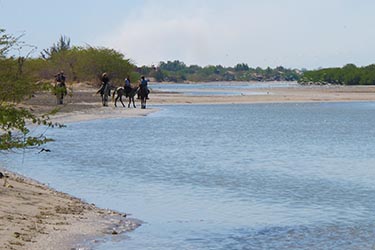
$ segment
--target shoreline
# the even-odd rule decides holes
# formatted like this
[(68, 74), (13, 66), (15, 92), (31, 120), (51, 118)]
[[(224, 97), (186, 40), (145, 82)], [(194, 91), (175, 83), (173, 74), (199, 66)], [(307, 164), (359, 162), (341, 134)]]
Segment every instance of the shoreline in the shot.
[[(114, 235), (133, 230), (140, 225), (140, 221), (124, 218), (125, 214), (100, 208), (64, 193), (58, 192), (44, 184), (5, 169), (0, 166), (0, 171), (9, 175), (8, 183), (12, 187), (3, 187), (3, 178), (0, 182), (0, 195), (1, 199), (0, 214), (0, 249), (21, 250), (53, 249), (55, 250), (87, 248), (91, 244), (95, 244), (108, 235)], [(249, 89), (241, 91), (241, 95), (206, 95), (202, 96), (186, 95), (181, 93), (153, 91), (150, 95), (147, 109), (140, 109), (138, 99), (136, 103), (138, 108), (123, 108), (119, 102), (116, 109), (110, 101), (108, 107), (101, 107), (100, 97), (94, 94), (96, 89), (85, 86), (79, 85), (74, 90), (74, 96), (66, 96), (64, 105), (59, 106), (60, 110), (56, 115), (50, 116), (51, 121), (61, 123), (81, 122), (100, 119), (142, 117), (158, 111), (154, 106), (173, 105), (240, 104), (275, 103), (332, 102), (354, 102), (375, 101), (375, 86), (311, 86), (272, 88)], [(42, 114), (56, 108), (55, 99), (50, 93), (39, 93), (22, 105), (32, 108), (36, 113)]]
[(71, 123), (78, 122), (91, 121), (101, 119), (127, 118), (132, 118), (146, 116), (159, 110), (155, 108), (143, 109), (131, 109), (127, 110), (118, 108), (106, 107), (100, 107), (95, 109), (90, 109), (83, 111), (74, 111), (67, 113), (63, 113), (52, 116), (50, 118), (53, 122), (64, 123)]
[[(261, 87), (240, 89), (233, 88), (221, 89), (216, 88), (213, 81), (213, 87), (208, 89), (203, 90), (195, 87), (198, 83), (188, 85), (194, 86), (187, 91), (192, 92), (199, 93), (199, 95), (189, 95), (178, 92), (169, 91), (165, 92), (158, 90), (151, 90), (150, 97), (148, 101), (148, 108), (143, 110), (139, 108), (140, 105), (139, 100), (135, 99), (137, 108), (127, 108), (128, 102), (124, 99), (125, 108), (124, 109), (119, 101), (116, 109), (111, 100), (108, 107), (102, 107), (100, 96), (96, 94), (97, 89), (86, 83), (77, 83), (69, 85), (69, 89), (73, 95), (67, 95), (64, 99), (64, 105), (56, 106), (56, 99), (51, 93), (45, 92), (38, 93), (32, 98), (23, 104), (25, 107), (29, 107), (33, 109), (35, 113), (44, 114), (49, 112), (55, 108), (60, 109), (56, 115), (50, 116), (51, 120), (61, 123), (65, 123), (112, 118), (125, 118), (145, 116), (152, 112), (158, 111), (153, 106), (174, 105), (208, 104), (273, 103), (330, 102), (374, 101), (375, 101), (375, 85), (367, 86), (317, 85), (299, 85), (284, 87), (270, 87), (266, 85)], [(213, 92), (217, 93), (215, 95), (209, 94)]]
[(0, 249), (21, 250), (25, 249), (30, 250), (51, 249), (55, 250), (78, 249), (89, 249), (89, 247), (100, 243), (98, 240), (110, 235), (120, 237), (119, 235), (132, 230), (140, 226), (141, 222), (134, 219), (130, 219), (126, 218), (126, 214), (106, 209), (99, 208), (80, 199), (65, 193), (59, 192), (37, 181), (14, 172), (0, 168), (0, 171), (8, 176), (7, 181), (7, 185), (3, 187), (3, 178), (0, 182), (0, 195), (2, 204), (0, 210)]
[[(140, 104), (138, 99), (136, 102), (137, 108), (127, 108), (128, 103), (124, 99), (125, 109), (118, 101), (117, 108), (114, 107), (113, 102), (109, 101), (109, 107), (102, 107), (100, 101), (100, 97), (94, 94), (97, 89), (78, 84), (74, 89), (74, 95), (65, 97), (65, 104), (58, 107), (61, 110), (55, 115), (50, 117), (52, 121), (63, 123), (67, 123), (112, 118), (128, 118), (145, 116), (159, 110), (153, 106), (176, 105), (213, 104), (240, 104), (273, 103), (332, 102), (352, 102), (375, 101), (375, 86), (337, 86), (333, 85), (325, 86), (298, 85), (295, 87), (265, 87), (254, 89), (242, 89), (240, 95), (225, 95), (225, 91), (212, 88), (207, 91), (207, 95), (186, 95), (182, 93), (174, 92), (164, 92), (155, 90), (151, 92), (147, 109), (139, 109)], [(56, 107), (55, 100), (49, 93), (39, 93), (32, 99), (26, 103), (30, 107), (40, 113), (47, 112)], [(210, 91), (222, 91), (224, 95), (210, 95)], [(192, 91), (202, 91), (193, 87)]]

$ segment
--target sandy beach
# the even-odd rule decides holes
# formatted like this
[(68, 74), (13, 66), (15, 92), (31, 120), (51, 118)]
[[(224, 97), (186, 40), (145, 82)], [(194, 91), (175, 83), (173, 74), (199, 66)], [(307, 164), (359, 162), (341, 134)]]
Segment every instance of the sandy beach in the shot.
[(126, 218), (126, 214), (98, 208), (93, 204), (89, 204), (77, 198), (72, 197), (67, 194), (56, 191), (42, 184), (35, 181), (16, 174), (0, 170), (8, 176), (6, 184), (1, 179), (0, 194), (1, 199), (0, 218), (0, 248), (16, 250), (21, 249), (35, 250), (48, 249), (60, 250), (71, 249), (87, 249), (90, 245), (95, 244), (96, 240), (106, 235), (119, 235), (124, 232), (131, 230), (139, 226), (139, 222), (132, 220)]
[[(118, 236), (122, 233), (136, 228), (139, 224), (136, 220), (130, 220), (125, 217), (125, 211), (117, 212), (98, 208), (93, 204), (89, 204), (79, 199), (56, 191), (43, 184), (0, 168), (0, 172), (8, 174), (7, 183), (3, 186), (4, 178), (0, 180), (0, 195), (1, 199), (0, 214), (0, 249), (22, 250), (51, 249), (78, 249), (82, 246), (93, 244), (106, 235)], [(73, 95), (65, 97), (65, 104), (60, 106), (60, 111), (50, 118), (54, 121), (66, 124), (76, 122), (100, 119), (134, 117), (145, 116), (159, 109), (154, 106), (165, 105), (223, 104), (248, 103), (318, 102), (375, 101), (375, 86), (315, 86), (272, 88), (248, 90), (237, 96), (229, 95), (209, 96), (190, 96), (179, 93), (151, 91), (148, 109), (140, 109), (140, 105), (137, 101), (137, 108), (123, 108), (119, 102), (116, 109), (111, 101), (108, 107), (101, 107), (100, 96), (95, 95), (96, 89), (86, 84), (76, 84), (71, 87)], [(49, 93), (39, 93), (23, 104), (42, 114), (56, 107), (55, 97)]]

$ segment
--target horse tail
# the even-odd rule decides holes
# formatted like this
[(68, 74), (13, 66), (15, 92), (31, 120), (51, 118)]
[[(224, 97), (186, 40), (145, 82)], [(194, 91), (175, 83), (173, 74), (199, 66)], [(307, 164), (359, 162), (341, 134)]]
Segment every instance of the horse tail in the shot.
[(117, 92), (117, 88), (116, 87), (112, 94), (112, 103), (114, 101), (116, 92)]

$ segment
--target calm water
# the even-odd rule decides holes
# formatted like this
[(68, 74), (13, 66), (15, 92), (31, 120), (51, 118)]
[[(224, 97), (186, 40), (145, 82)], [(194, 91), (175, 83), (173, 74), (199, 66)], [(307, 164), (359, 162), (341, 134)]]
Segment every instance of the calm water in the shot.
[(98, 250), (149, 249), (375, 249), (375, 103), (315, 103), (309, 104), (198, 105), (186, 106), (163, 106), (161, 111), (146, 117), (126, 119), (112, 119), (71, 124), (66, 128), (49, 130), (48, 134), (57, 140), (47, 145), (53, 152), (38, 154), (34, 152), (8, 156), (3, 161), (9, 168), (33, 177), (58, 189), (82, 198), (99, 206), (127, 212), (144, 221), (142, 226), (129, 234), (127, 239), (107, 241), (99, 246)]
[[(202, 83), (192, 84), (180, 83), (170, 84), (172, 83), (162, 84), (159, 83), (155, 84), (150, 84), (150, 89), (166, 92), (172, 92), (183, 93), (184, 95), (205, 96), (226, 96), (253, 95), (257, 95), (272, 94), (272, 88), (282, 88), (291, 87), (298, 88), (305, 87), (300, 85), (296, 82), (210, 82), (208, 83)], [(262, 89), (266, 90), (265, 92), (253, 91), (256, 89)]]

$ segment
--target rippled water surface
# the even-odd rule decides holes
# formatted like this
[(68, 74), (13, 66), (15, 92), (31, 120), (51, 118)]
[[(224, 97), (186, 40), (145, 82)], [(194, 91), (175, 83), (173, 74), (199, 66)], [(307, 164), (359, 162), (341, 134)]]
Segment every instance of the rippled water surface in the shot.
[(375, 242), (375, 103), (315, 103), (309, 104), (198, 105), (186, 106), (162, 106), (161, 111), (145, 117), (126, 119), (111, 119), (69, 124), (66, 128), (49, 130), (48, 134), (57, 140), (47, 146), (53, 152), (41, 154), (31, 152), (15, 155), (6, 155), (4, 162), (8, 168), (33, 177), (58, 189), (82, 198), (99, 206), (127, 212), (144, 221), (142, 226), (129, 234), (127, 239), (106, 242), (97, 247), (98, 250), (111, 249), (335, 249), (374, 249)]

